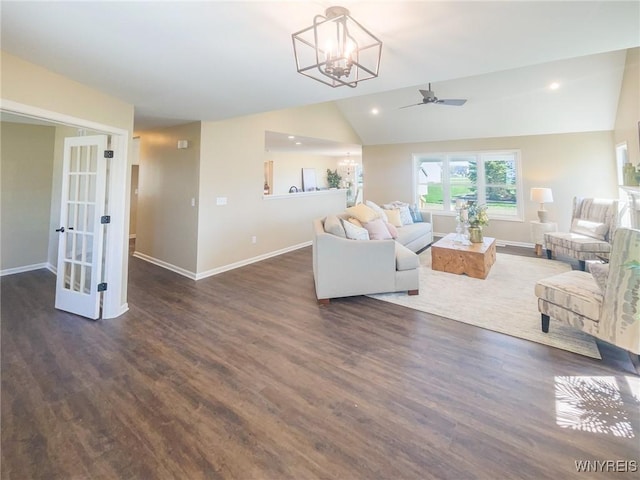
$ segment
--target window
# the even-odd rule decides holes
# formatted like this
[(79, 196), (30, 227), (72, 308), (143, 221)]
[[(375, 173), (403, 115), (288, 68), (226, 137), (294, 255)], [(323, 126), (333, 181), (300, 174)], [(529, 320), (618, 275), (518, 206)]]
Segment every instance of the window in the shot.
[(450, 153), (414, 155), (416, 178), (415, 192), (416, 202), (421, 208), (437, 212), (454, 212), (456, 198), (487, 205), (490, 218), (523, 219), (521, 195), (522, 191), (519, 156), (519, 151), (496, 151), (490, 152)]

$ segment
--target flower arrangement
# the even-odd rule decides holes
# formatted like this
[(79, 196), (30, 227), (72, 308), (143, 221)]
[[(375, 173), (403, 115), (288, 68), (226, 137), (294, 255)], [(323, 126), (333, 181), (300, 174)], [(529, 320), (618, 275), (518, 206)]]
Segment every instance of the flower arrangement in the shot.
[(484, 205), (478, 205), (472, 202), (470, 202), (467, 208), (467, 220), (470, 226), (474, 227), (485, 226), (489, 224), (489, 218), (487, 212), (487, 206), (483, 204)]

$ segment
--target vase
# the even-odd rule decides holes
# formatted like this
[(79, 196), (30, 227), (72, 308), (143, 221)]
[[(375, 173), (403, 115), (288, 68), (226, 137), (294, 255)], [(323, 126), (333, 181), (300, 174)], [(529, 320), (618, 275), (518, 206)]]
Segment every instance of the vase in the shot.
[(483, 239), (482, 228), (479, 226), (470, 226), (469, 229), (469, 241), (472, 243), (483, 243)]

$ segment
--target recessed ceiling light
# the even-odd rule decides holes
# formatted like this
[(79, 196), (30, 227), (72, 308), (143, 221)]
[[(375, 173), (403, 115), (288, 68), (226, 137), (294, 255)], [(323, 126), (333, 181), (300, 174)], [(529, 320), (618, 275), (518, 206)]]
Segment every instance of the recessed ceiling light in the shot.
[(560, 83), (556, 82), (552, 82), (549, 86), (548, 88), (551, 90), (556, 90), (560, 88)]
[(294, 139), (295, 137), (293, 135), (289, 135), (288, 138), (289, 139)]
[(371, 114), (376, 115), (379, 113), (379, 109), (377, 108), (372, 108), (371, 110)]
[(301, 142), (299, 141), (294, 143), (296, 144), (294, 145), (301, 145)]

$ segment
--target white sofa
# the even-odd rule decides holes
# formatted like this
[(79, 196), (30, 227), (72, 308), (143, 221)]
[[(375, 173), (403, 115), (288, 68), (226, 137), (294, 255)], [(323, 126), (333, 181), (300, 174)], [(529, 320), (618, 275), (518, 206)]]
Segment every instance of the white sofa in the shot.
[[(340, 237), (325, 231), (324, 226), (325, 218), (313, 220), (313, 268), (316, 293), (319, 303), (329, 303), (331, 298), (390, 292), (406, 291), (410, 294), (416, 295), (419, 291), (419, 278), (418, 274), (419, 260), (416, 253), (433, 242), (432, 222), (421, 222), (397, 228), (398, 236), (396, 240), (354, 240)], [(348, 215), (341, 214), (337, 217), (348, 219)]]

